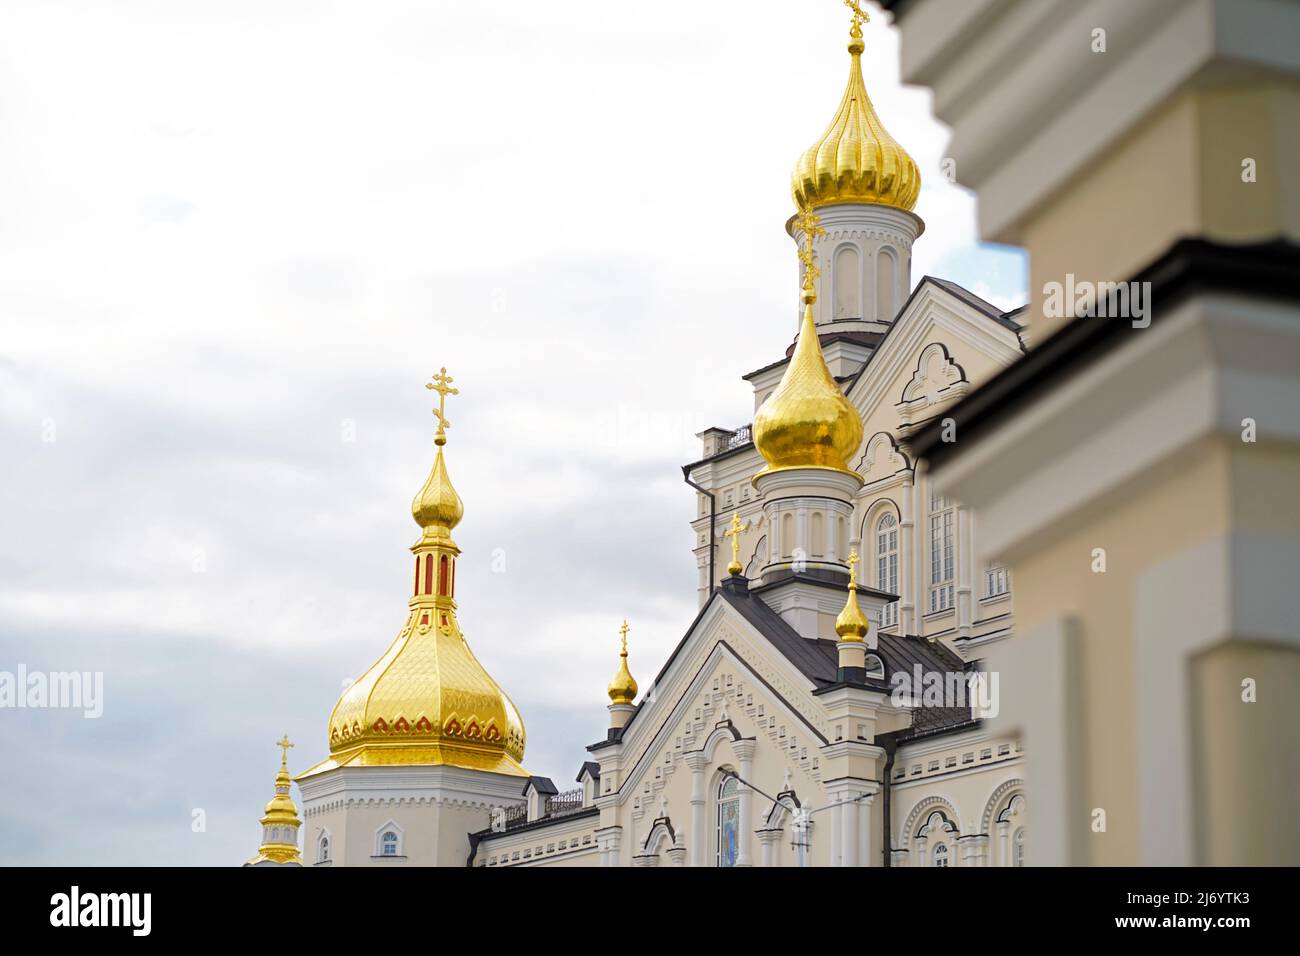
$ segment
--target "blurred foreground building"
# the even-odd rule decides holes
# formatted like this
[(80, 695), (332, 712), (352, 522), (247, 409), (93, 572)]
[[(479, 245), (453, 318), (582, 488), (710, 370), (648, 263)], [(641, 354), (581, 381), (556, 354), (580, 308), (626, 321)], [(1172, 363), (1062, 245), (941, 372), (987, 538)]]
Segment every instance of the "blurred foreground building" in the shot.
[(983, 238), (1025, 246), (1031, 258), (1030, 353), (949, 410), (949, 435), (935, 423), (913, 442), (936, 485), (981, 514), (979, 552), (1006, 563), (1017, 586), (1017, 635), (988, 653), (987, 667), (1001, 673), (1002, 713), (992, 726), (1024, 733), (1033, 834), (1028, 860), (1048, 864), (1296, 864), (1300, 853), (1300, 503), (1300, 221), (1300, 5), (1280, 0), (1164, 0), (1062, 3), (1033, 0), (914, 0), (890, 3), (901, 31), (903, 79), (932, 87), (936, 114), (954, 129), (950, 148), (959, 181), (978, 192)]

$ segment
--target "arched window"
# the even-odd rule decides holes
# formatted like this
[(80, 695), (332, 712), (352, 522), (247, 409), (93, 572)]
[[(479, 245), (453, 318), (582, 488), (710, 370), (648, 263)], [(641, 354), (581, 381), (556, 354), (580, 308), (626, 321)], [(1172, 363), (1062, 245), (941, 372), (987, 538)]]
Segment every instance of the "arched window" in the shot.
[(729, 776), (720, 785), (718, 791), (717, 832), (717, 866), (722, 867), (735, 867), (738, 853), (739, 821), (739, 785), (737, 779)]
[(329, 854), (330, 850), (329, 837), (327, 833), (322, 833), (319, 839), (318, 843), (317, 862), (321, 863), (328, 862), (330, 858)]
[(1024, 843), (1025, 832), (1024, 827), (1020, 827), (1015, 832), (1013, 836), (1012, 866), (1021, 868), (1024, 864), (1024, 854), (1025, 850)]
[(893, 251), (888, 248), (882, 248), (877, 255), (876, 295), (877, 299), (875, 320), (882, 322), (891, 322), (894, 318), (894, 285), (896, 280), (897, 262)]
[[(893, 594), (897, 594), (898, 578), (898, 524), (896, 516), (892, 513), (887, 513), (880, 518), (877, 527), (876, 543), (877, 565), (877, 586), (880, 590)], [(898, 602), (893, 602), (883, 608), (881, 614), (881, 627), (893, 627), (897, 622)]]
[(949, 851), (946, 844), (940, 843), (935, 846), (933, 853), (933, 861), (935, 867), (948, 867), (949, 863)]
[(381, 838), (381, 856), (394, 856), (398, 855), (398, 837), (396, 833), (390, 830), (385, 832)]
[(858, 250), (852, 246), (843, 246), (835, 253), (834, 266), (835, 307), (834, 319), (853, 319), (862, 317), (859, 295), (861, 276)]

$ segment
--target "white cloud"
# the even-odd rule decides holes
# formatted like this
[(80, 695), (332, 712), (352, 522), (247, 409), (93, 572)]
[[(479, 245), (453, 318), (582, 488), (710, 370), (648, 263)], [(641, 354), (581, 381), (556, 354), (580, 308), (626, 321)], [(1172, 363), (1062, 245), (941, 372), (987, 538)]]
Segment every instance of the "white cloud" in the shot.
[[(845, 12), (834, 5), (650, 4), (279, 3), (7, 3), (0, 35), (0, 145), (7, 173), (0, 181), (0, 423), (6, 459), (0, 474), (0, 657), (17, 660), (55, 654), (71, 667), (106, 644), (109, 690), (127, 681), (144, 700), (163, 689), (181, 710), (152, 730), (170, 753), (197, 712), (221, 724), (223, 750), (175, 775), (158, 773), (148, 753), (120, 766), (232, 820), (216, 846), (138, 819), (115, 840), (83, 812), (48, 830), (40, 853), (81, 862), (126, 861), (142, 827), (153, 826), (169, 862), (241, 860), (252, 852), (269, 781), (267, 743), (289, 726), (309, 735), (293, 754), (305, 763), (324, 753), (324, 723), (341, 675), (361, 673), (402, 623), (414, 528), (406, 508), (432, 462), (432, 423), (424, 381), (445, 364), (464, 388), (451, 405), (450, 471), (466, 502), (459, 600), (472, 645), (524, 712), (536, 771), (564, 779), (585, 756), (574, 726), (600, 731), (618, 621), (633, 620), (635, 673), (647, 684), (696, 611), (690, 493), (678, 465), (699, 455), (693, 431), (749, 421), (753, 402), (741, 375), (778, 357), (794, 332), (796, 258), (785, 229), (790, 164), (833, 115), (848, 70)], [(879, 16), (867, 28), (866, 82), (884, 123), (916, 156), (925, 176), (913, 276), (974, 243), (973, 199), (938, 176), (947, 133), (930, 118), (927, 93), (898, 86), (896, 41)], [(29, 747), (10, 770), (44, 782), (75, 812), (99, 765), (70, 758), (80, 727), (50, 733), (48, 766)], [(136, 716), (109, 702), (100, 730), (104, 760), (134, 737)], [(272, 666), (283, 679), (255, 695), (239, 675)], [(0, 818), (24, 819), (17, 793), (0, 796)], [(507, 551), (507, 574), (490, 573), (493, 549)], [(999, 304), (1015, 289), (977, 290)]]

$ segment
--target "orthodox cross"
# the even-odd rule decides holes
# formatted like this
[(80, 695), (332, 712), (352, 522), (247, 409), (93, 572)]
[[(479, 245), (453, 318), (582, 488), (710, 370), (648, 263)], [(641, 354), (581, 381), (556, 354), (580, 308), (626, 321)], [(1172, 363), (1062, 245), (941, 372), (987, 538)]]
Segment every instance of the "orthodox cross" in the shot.
[(630, 629), (627, 621), (625, 619), (620, 628), (620, 632), (622, 645), (621, 656), (627, 657), (627, 635)]
[(733, 515), (731, 525), (723, 533), (724, 537), (731, 537), (732, 555), (732, 560), (728, 568), (729, 574), (735, 575), (740, 574), (743, 568), (739, 560), (739, 535), (748, 529), (748, 525), (742, 525), (738, 510)]
[(445, 400), (448, 395), (459, 395), (459, 390), (449, 386), (455, 380), (446, 373), (446, 368), (442, 367), (438, 373), (432, 377), (432, 381), (426, 384), (426, 388), (438, 392), (439, 396), (439, 407), (432, 412), (439, 420), (436, 443), (440, 445), (445, 444), (445, 429), (451, 425), (450, 421), (445, 418)]
[(855, 589), (857, 585), (856, 574), (856, 565), (860, 562), (860, 557), (856, 549), (852, 549), (847, 558), (850, 574), (849, 586)]
[(814, 251), (814, 243), (816, 239), (826, 234), (819, 216), (811, 209), (801, 209), (793, 221), (795, 228), (803, 233), (803, 244), (798, 253), (800, 260), (805, 268), (805, 283), (820, 277), (820, 271), (816, 264), (816, 257)]
[(851, 28), (851, 36), (854, 38), (861, 38), (862, 34), (861, 25), (870, 19), (867, 13), (863, 11), (858, 0), (844, 0), (845, 5), (852, 11), (853, 22)]
[(277, 746), (281, 747), (282, 751), (282, 765), (287, 765), (287, 750), (295, 745), (290, 741), (285, 733), (280, 741), (275, 742)]

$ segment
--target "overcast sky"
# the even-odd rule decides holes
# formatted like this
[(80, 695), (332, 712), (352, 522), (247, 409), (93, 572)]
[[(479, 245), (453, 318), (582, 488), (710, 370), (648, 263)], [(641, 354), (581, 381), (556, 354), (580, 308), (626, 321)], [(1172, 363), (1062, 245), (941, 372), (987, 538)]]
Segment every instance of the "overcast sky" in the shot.
[[(700, 456), (694, 431), (749, 422), (753, 398), (740, 375), (779, 358), (795, 330), (796, 258), (787, 235), (789, 168), (833, 116), (847, 76), (847, 12), (836, 0), (510, 3), (348, 2), (5, 2), (0, 22), (0, 671), (102, 671), (105, 709), (97, 721), (63, 710), (0, 710), (0, 863), (236, 864), (254, 854), (285, 731), (294, 771), (326, 756), (326, 720), (342, 686), (381, 655), (405, 617), (415, 528), (408, 509), (433, 460), (428, 376), (446, 364), (463, 393), (451, 400), (448, 467), (465, 503), (458, 585), (461, 621), (476, 655), (516, 701), (528, 728), (527, 768), (570, 787), (589, 743), (603, 736), (621, 619), (629, 618), (632, 673), (646, 687), (696, 612), (691, 495), (678, 466)], [(1025, 299), (1022, 256), (975, 242), (973, 199), (938, 175), (947, 132), (931, 118), (927, 91), (899, 87), (896, 37), (879, 14), (866, 29), (865, 80), (883, 121), (920, 163), (925, 183), (916, 211), (928, 224), (914, 251), (914, 275), (941, 274), (1010, 309)]]

